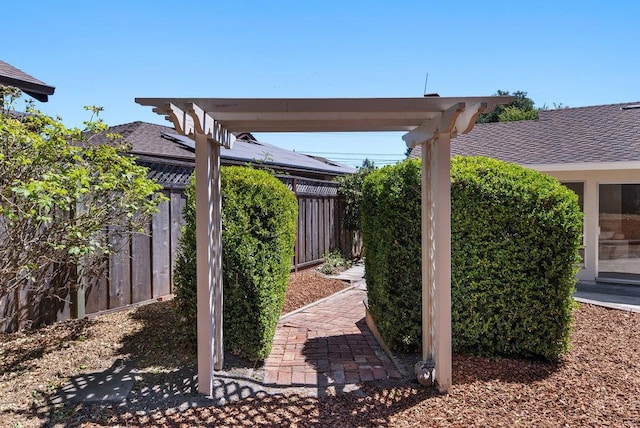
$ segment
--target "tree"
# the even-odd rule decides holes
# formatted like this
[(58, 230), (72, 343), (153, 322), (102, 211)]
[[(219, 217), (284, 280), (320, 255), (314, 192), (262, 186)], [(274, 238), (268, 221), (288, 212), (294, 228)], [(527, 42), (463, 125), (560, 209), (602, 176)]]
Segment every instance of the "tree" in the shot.
[[(103, 272), (105, 255), (117, 251), (114, 234), (124, 234), (141, 229), (164, 198), (159, 191), (162, 187), (147, 177), (147, 169), (136, 164), (134, 159), (125, 155), (126, 147), (115, 134), (111, 145), (86, 145), (86, 135), (106, 129), (106, 125), (97, 117), (101, 108), (89, 107), (94, 115), (86, 123), (86, 133), (76, 128), (68, 129), (58, 120), (48, 117), (29, 106), (26, 113), (14, 113), (12, 107), (20, 93), (13, 90), (2, 91), (3, 101), (0, 116), (0, 247), (0, 302), (11, 301), (17, 293), (28, 296), (25, 307), (19, 309), (24, 312), (33, 310), (43, 298), (65, 297), (76, 284), (76, 273), (88, 278), (96, 278)], [(20, 313), (9, 313), (5, 305), (0, 322), (5, 318), (20, 319)]]
[(341, 176), (337, 178), (338, 184), (338, 194), (345, 203), (345, 208), (344, 225), (345, 229), (352, 231), (361, 231), (361, 221), (362, 187), (364, 180), (368, 174), (375, 170), (374, 162), (366, 158), (354, 174)]
[(478, 117), (477, 123), (485, 123), (511, 121), (526, 120), (532, 120), (537, 119), (538, 110), (534, 106), (534, 101), (527, 96), (527, 92), (517, 91), (512, 94), (507, 91), (499, 90), (493, 95), (500, 96), (513, 96), (514, 100), (510, 103), (505, 105), (498, 105), (495, 109), (488, 113), (483, 114)]

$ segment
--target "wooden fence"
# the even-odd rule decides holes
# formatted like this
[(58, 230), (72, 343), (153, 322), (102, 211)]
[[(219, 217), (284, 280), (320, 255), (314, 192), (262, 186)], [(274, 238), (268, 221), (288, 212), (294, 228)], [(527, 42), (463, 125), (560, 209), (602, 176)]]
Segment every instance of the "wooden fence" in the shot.
[[(26, 322), (17, 321), (11, 315), (28, 296), (20, 296), (0, 302), (0, 306), (6, 322), (0, 322), (0, 331), (14, 331), (26, 326), (44, 324), (116, 309), (168, 296), (173, 293), (173, 274), (181, 228), (184, 223), (182, 212), (186, 202), (184, 190), (193, 165), (153, 165), (151, 175), (165, 186), (164, 192), (168, 199), (159, 206), (159, 212), (154, 215), (144, 234), (135, 234), (129, 239), (120, 243), (121, 252), (110, 257), (106, 275), (98, 281), (68, 295), (42, 300), (36, 310), (26, 315)], [(344, 208), (337, 195), (337, 184), (333, 182), (287, 176), (277, 177), (296, 194), (299, 206), (295, 253), (292, 268), (296, 270), (321, 263), (324, 255), (336, 247), (346, 254), (358, 254), (361, 250), (361, 244), (352, 233), (342, 228)]]
[(337, 183), (330, 181), (318, 180), (285, 176), (277, 176), (296, 195), (298, 202), (298, 221), (293, 266), (295, 270), (321, 263), (325, 254), (334, 249), (338, 249), (345, 255), (358, 254), (358, 248), (353, 248), (354, 242), (354, 234), (344, 229), (343, 225), (344, 207), (343, 203), (337, 196)]

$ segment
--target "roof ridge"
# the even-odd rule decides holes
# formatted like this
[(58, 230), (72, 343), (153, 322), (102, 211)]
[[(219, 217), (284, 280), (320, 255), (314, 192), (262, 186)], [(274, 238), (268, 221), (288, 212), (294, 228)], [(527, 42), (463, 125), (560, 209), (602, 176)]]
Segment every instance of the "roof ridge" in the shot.
[(550, 112), (570, 110), (588, 109), (597, 108), (629, 105), (640, 104), (640, 101), (628, 101), (630, 102), (614, 103), (604, 104), (592, 105), (572, 107), (563, 107), (551, 109), (541, 109), (540, 111)]

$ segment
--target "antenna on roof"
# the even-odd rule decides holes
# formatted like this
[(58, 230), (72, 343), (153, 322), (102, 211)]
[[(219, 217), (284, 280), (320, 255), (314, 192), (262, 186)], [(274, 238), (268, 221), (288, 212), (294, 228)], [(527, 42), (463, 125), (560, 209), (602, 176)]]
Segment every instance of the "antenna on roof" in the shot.
[(428, 93), (426, 92), (429, 74), (430, 73), (426, 73), (425, 83), (423, 92), (423, 96), (426, 97), (439, 97), (439, 94), (437, 93)]

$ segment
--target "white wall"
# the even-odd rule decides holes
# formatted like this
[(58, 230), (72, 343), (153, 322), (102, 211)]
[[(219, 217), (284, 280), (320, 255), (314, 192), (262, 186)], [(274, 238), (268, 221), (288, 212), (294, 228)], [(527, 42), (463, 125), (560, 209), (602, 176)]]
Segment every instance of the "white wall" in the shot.
[(563, 182), (584, 182), (584, 211), (585, 215), (584, 224), (585, 265), (576, 275), (579, 280), (593, 281), (597, 278), (598, 266), (599, 209), (598, 196), (599, 184), (627, 184), (640, 183), (640, 169), (598, 169), (599, 165), (594, 165), (594, 169), (574, 170), (563, 170), (563, 165), (552, 166), (548, 165), (527, 165), (529, 167), (551, 175)]

